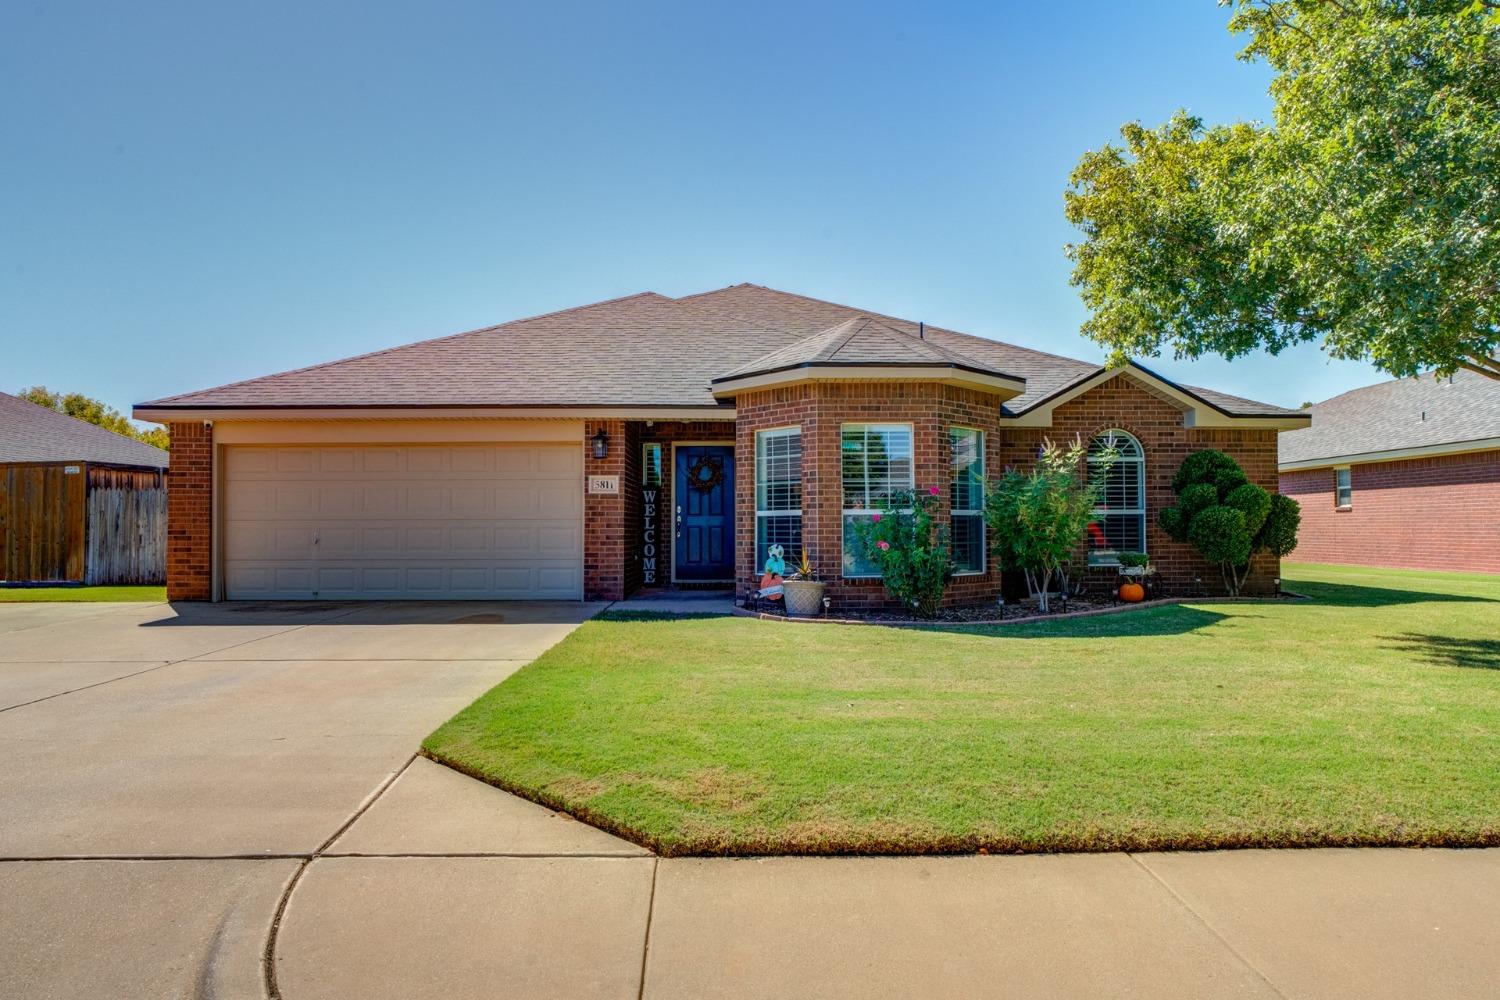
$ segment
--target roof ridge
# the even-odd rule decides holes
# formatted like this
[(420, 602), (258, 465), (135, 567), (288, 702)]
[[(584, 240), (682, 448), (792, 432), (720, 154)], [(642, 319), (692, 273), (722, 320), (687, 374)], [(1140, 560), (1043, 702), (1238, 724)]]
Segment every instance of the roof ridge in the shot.
[(451, 334), (409, 342), (334, 360), (322, 362), (159, 398), (135, 405), (148, 406), (166, 403), (203, 392), (228, 389), (283, 376), (299, 374), (337, 365), (373, 358), (414, 347), (434, 344), (494, 331), (520, 323), (544, 319), (639, 298), (655, 297), (667, 302), (679, 301), (649, 290), (551, 311)]

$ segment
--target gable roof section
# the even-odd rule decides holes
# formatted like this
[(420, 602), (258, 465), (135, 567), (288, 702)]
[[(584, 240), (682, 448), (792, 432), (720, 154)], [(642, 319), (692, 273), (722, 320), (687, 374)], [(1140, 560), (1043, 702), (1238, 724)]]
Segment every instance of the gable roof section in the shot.
[(1351, 460), (1374, 461), (1408, 456), (1402, 453), (1435, 454), (1500, 448), (1500, 382), (1462, 369), (1450, 379), (1436, 379), (1430, 374), (1380, 383), (1348, 392), (1311, 406), (1311, 426), (1279, 437), (1279, 458), (1282, 468), (1312, 468)]
[(74, 462), (165, 469), (169, 463), (167, 452), (92, 424), (11, 395), (0, 393), (0, 462), (11, 463)]
[[(1102, 366), (930, 326), (919, 340), (917, 323), (747, 283), (676, 299), (647, 292), (137, 405), (137, 417), (158, 420), (205, 417), (216, 411), (293, 411), (425, 409), (511, 410), (731, 410), (715, 398), (713, 382), (769, 366), (811, 363), (925, 364), (960, 368), (1007, 381), (1001, 396), (1011, 396), (1002, 412), (1016, 416), (1046, 398), (1098, 375)], [(1226, 396), (1228, 414), (1248, 406), (1258, 415), (1290, 412)], [(844, 338), (835, 330), (861, 319)]]

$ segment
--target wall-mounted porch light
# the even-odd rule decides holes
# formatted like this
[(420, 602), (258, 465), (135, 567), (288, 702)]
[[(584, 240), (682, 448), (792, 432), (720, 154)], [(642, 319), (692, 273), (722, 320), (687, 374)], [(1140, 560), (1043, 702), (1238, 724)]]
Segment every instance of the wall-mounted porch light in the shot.
[(601, 428), (591, 439), (592, 447), (592, 454), (594, 459), (604, 459), (608, 453), (608, 445), (609, 439), (605, 430)]

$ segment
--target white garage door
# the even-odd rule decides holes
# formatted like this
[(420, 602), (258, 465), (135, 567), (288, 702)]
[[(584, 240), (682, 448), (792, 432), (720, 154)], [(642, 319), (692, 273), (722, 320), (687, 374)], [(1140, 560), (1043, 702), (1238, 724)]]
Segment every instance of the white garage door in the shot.
[(531, 598), (578, 599), (582, 596), (582, 447), (577, 444), (488, 444), (440, 446), (231, 446), (224, 451), (224, 578), (229, 599)]

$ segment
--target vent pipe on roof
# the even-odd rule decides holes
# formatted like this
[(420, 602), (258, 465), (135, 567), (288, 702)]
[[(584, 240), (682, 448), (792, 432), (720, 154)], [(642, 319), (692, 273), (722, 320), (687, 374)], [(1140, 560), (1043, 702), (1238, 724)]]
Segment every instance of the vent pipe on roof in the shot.
[(918, 330), (919, 339), (925, 339), (925, 322), (919, 321), (919, 332)]

